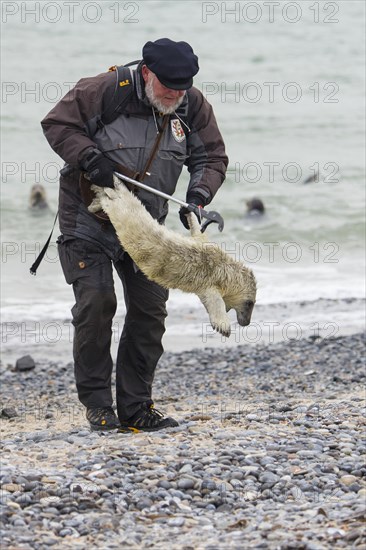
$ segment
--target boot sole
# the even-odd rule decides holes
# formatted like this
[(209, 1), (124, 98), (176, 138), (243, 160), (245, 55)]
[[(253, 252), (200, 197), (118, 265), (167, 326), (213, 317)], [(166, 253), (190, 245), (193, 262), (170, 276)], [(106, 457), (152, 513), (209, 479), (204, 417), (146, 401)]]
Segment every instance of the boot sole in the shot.
[(115, 426), (111, 427), (105, 426), (99, 426), (91, 425), (90, 423), (90, 427), (91, 431), (109, 431), (116, 430), (120, 428), (120, 426)]
[(119, 433), (126, 433), (130, 432), (134, 433), (147, 432), (153, 432), (165, 429), (170, 428), (178, 427), (180, 425), (178, 424), (174, 425), (169, 425), (157, 427), (149, 428), (148, 427), (144, 428), (138, 428), (131, 426), (121, 426), (118, 430)]

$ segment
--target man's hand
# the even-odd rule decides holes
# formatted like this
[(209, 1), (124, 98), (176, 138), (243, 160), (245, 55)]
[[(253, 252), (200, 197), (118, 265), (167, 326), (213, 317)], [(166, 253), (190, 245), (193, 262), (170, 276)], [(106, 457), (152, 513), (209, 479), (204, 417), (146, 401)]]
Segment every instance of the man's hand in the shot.
[[(201, 195), (197, 194), (193, 194), (188, 196), (186, 202), (197, 206), (203, 207), (204, 200), (203, 199)], [(184, 227), (189, 230), (189, 226), (188, 224), (187, 217), (186, 216), (191, 212), (185, 207), (181, 207), (179, 211), (179, 213), (180, 219)], [(197, 217), (199, 222), (201, 223), (201, 219), (198, 218), (197, 213), (196, 216)]]
[(104, 187), (114, 188), (113, 173), (116, 169), (115, 163), (106, 157), (102, 152), (97, 149), (92, 149), (82, 161), (82, 168), (87, 172), (89, 181), (97, 186)]

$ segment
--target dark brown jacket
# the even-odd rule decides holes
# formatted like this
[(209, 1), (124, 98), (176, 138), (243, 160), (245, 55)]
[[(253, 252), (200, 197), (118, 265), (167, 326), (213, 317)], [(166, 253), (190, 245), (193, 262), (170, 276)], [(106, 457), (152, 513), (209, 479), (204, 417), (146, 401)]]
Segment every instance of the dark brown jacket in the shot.
[[(131, 79), (134, 84), (134, 90), (122, 114), (112, 122), (100, 128), (98, 122), (105, 105), (103, 101), (109, 88), (116, 83), (116, 72), (107, 72), (94, 77), (84, 78), (55, 106), (41, 122), (44, 133), (53, 150), (68, 164), (75, 168), (73, 175), (60, 179), (60, 226), (62, 233), (92, 240), (100, 240), (100, 224), (87, 210), (80, 197), (78, 182), (80, 163), (90, 147), (99, 148), (112, 159), (133, 171), (142, 171), (149, 156), (157, 135), (156, 125), (162, 120), (156, 112), (156, 121), (144, 91), (144, 85), (139, 68), (131, 73)], [(170, 195), (174, 193), (178, 179), (184, 164), (188, 167), (190, 178), (187, 194), (193, 191), (201, 196), (204, 205), (210, 202), (224, 180), (228, 162), (222, 137), (217, 126), (212, 108), (196, 87), (187, 91), (185, 100), (176, 113), (171, 116), (150, 170), (151, 174), (144, 179), (145, 183)], [(167, 201), (142, 190), (139, 197), (153, 217), (162, 222), (165, 218), (168, 210)], [(184, 120), (189, 128), (184, 128)]]

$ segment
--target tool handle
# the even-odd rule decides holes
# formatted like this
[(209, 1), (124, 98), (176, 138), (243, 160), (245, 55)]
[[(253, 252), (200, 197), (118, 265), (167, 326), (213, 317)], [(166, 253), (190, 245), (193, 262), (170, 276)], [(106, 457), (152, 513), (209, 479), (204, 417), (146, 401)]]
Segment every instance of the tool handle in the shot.
[(207, 227), (210, 223), (217, 223), (218, 225), (219, 231), (222, 231), (224, 226), (224, 220), (218, 212), (212, 211), (209, 212), (200, 207), (196, 205), (187, 203), (169, 195), (159, 190), (153, 188), (147, 185), (135, 180), (116, 171), (114, 171), (114, 175), (121, 180), (129, 183), (168, 200), (170, 200), (188, 209), (188, 211), (193, 212), (197, 215), (199, 219), (205, 218), (206, 220), (201, 228), (201, 232), (204, 232)]
[(159, 190), (152, 188), (152, 187), (137, 181), (124, 175), (120, 173), (115, 171), (114, 174), (116, 176), (120, 179), (128, 182), (136, 186), (154, 194), (166, 199), (166, 200), (170, 200), (182, 206), (186, 207), (190, 206), (188, 204)]

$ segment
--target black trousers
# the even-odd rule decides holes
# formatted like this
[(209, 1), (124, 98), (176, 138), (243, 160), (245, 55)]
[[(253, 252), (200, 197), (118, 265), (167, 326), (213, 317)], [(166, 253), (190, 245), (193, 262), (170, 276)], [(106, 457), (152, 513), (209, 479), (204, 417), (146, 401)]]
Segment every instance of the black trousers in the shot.
[(113, 363), (110, 350), (112, 334), (112, 323), (117, 304), (113, 278), (113, 264), (122, 282), (126, 308), (126, 316), (119, 344), (116, 365), (116, 395), (118, 415), (121, 421), (127, 419), (138, 410), (142, 402), (152, 403), (152, 385), (156, 366), (163, 352), (162, 337), (165, 331), (166, 305), (168, 291), (145, 277), (125, 252), (120, 259), (112, 260), (101, 247), (84, 239), (74, 238), (65, 239), (61, 236), (58, 241), (59, 256), (66, 281), (74, 287), (75, 303), (72, 309), (73, 323), (75, 327), (73, 349), (76, 385), (79, 399), (85, 407), (107, 407), (113, 404), (111, 381)]

